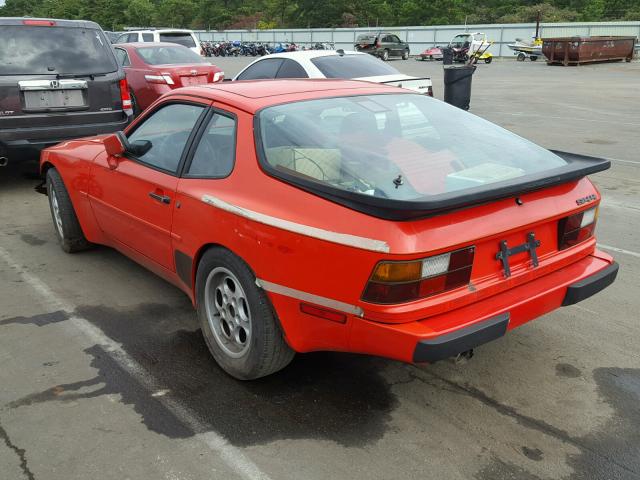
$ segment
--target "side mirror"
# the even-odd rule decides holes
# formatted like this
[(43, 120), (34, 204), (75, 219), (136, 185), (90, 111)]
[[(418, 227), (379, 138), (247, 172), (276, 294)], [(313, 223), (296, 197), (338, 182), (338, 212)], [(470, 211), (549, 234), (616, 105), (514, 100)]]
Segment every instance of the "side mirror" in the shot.
[(138, 140), (130, 143), (127, 149), (128, 153), (129, 152), (135, 156), (139, 157), (144, 155), (150, 150), (152, 146), (152, 142), (148, 140)]
[(117, 133), (109, 135), (104, 138), (103, 143), (105, 147), (106, 153), (110, 156), (119, 156), (123, 154), (125, 150), (125, 147), (122, 142), (120, 137)]

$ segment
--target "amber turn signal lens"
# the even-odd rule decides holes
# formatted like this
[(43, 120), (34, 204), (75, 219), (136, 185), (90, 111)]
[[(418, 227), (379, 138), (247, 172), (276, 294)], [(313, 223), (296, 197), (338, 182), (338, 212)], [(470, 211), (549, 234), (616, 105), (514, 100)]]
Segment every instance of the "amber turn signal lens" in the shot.
[(412, 262), (385, 262), (377, 264), (372, 277), (372, 281), (381, 282), (405, 282), (419, 280), (422, 274), (422, 261), (414, 261)]

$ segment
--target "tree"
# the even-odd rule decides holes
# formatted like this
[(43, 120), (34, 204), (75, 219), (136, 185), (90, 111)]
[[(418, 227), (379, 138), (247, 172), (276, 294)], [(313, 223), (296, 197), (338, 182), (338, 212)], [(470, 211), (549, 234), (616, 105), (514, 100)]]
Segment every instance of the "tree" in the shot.
[(152, 25), (153, 18), (155, 7), (149, 0), (129, 0), (129, 3), (125, 11), (125, 16), (127, 24), (131, 26), (147, 27)]

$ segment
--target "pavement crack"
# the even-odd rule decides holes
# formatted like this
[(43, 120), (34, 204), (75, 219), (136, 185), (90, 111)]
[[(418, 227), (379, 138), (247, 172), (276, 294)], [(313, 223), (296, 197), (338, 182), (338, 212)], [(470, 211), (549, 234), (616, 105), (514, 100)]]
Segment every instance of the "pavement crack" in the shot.
[[(440, 381), (452, 389), (469, 396), (489, 407), (493, 409), (500, 414), (512, 418), (525, 428), (532, 429), (553, 437), (565, 443), (570, 444), (582, 450), (585, 450), (619, 468), (636, 476), (640, 475), (640, 473), (619, 462), (607, 455), (592, 448), (584, 442), (579, 439), (572, 436), (566, 431), (556, 427), (544, 421), (523, 414), (519, 412), (512, 406), (506, 405), (491, 397), (481, 390), (467, 384), (460, 384), (446, 378), (428, 370), (417, 370), (417, 372), (428, 375)], [(414, 371), (409, 373), (412, 377), (421, 382), (430, 385), (434, 385)]]
[(0, 423), (0, 438), (2, 438), (7, 447), (11, 450), (15, 452), (18, 457), (20, 461), (20, 467), (26, 478), (30, 480), (35, 480), (35, 476), (29, 469), (27, 464), (27, 460), (25, 454), (25, 450), (18, 447), (12, 442), (8, 434)]

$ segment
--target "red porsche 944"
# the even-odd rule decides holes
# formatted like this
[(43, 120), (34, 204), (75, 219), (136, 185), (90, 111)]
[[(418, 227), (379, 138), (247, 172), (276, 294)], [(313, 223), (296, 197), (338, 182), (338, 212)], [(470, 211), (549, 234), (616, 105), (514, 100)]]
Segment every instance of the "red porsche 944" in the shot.
[(546, 150), (487, 121), (432, 98), (388, 86), (344, 80), (273, 80), (211, 84), (177, 89), (159, 99), (122, 133), (63, 142), (42, 152), (41, 162), (55, 229), (65, 252), (74, 252), (100, 243), (117, 249), (183, 290), (195, 305), (207, 346), (221, 367), (238, 379), (254, 379), (285, 368), (296, 352), (330, 350), (377, 355), (408, 362), (432, 362), (466, 352), (556, 308), (581, 301), (613, 283), (619, 268), (610, 256), (597, 249), (594, 234), (601, 195), (586, 176), (610, 167), (606, 160)]

